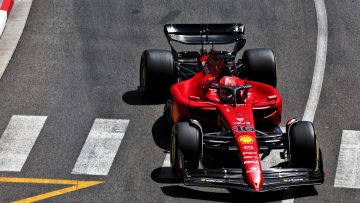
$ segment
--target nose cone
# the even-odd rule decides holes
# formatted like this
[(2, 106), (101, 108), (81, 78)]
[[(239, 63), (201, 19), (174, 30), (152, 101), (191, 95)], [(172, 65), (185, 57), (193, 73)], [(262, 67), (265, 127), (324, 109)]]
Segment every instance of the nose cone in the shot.
[(256, 173), (248, 174), (247, 179), (248, 177), (248, 182), (251, 188), (252, 188), (256, 191), (260, 191), (263, 185), (263, 181), (262, 174), (261, 172), (254, 172)]

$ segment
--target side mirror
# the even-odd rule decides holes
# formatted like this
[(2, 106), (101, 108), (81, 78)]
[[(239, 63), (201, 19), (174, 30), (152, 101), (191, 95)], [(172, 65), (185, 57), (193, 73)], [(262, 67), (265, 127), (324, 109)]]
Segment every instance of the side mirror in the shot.
[(238, 51), (239, 51), (245, 46), (246, 40), (247, 39), (242, 39), (238, 41), (237, 41), (234, 46), (234, 48), (232, 54), (232, 55), (236, 55)]

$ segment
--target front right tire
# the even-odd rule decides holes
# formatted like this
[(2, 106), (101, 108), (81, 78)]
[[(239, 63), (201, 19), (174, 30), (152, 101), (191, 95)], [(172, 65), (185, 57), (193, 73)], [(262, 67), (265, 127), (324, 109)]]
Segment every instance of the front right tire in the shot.
[(320, 158), (320, 151), (318, 145), (314, 128), (312, 123), (308, 121), (299, 121), (290, 125), (288, 131), (289, 141), (290, 163), (292, 167), (299, 168), (303, 168), (316, 169)]

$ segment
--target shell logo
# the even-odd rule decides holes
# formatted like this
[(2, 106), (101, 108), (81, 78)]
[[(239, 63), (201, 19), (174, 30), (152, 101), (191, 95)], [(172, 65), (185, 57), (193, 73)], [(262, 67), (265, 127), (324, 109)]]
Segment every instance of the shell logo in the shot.
[(245, 135), (241, 136), (238, 138), (239, 142), (243, 143), (244, 144), (252, 144), (254, 142), (254, 138), (248, 135)]

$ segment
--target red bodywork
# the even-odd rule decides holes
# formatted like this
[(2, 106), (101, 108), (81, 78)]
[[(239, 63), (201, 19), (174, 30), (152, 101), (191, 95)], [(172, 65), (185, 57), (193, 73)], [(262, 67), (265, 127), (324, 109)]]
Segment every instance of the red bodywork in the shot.
[(262, 171), (255, 131), (256, 126), (261, 125), (270, 125), (277, 126), (281, 123), (282, 100), (278, 91), (273, 87), (269, 85), (252, 81), (246, 81), (237, 77), (224, 76), (219, 82), (219, 84), (233, 86), (239, 86), (249, 82), (252, 86), (242, 97), (245, 99), (243, 104), (222, 104), (217, 94), (217, 90), (206, 87), (207, 81), (214, 79), (203, 70), (198, 73), (192, 78), (178, 83), (172, 86), (171, 90), (172, 100), (172, 110), (171, 114), (173, 123), (195, 119), (201, 123), (204, 129), (209, 128), (213, 129), (214, 127), (220, 130), (225, 131), (231, 129), (235, 137), (236, 143), (248, 183), (254, 190), (258, 191), (262, 188), (263, 182)]

